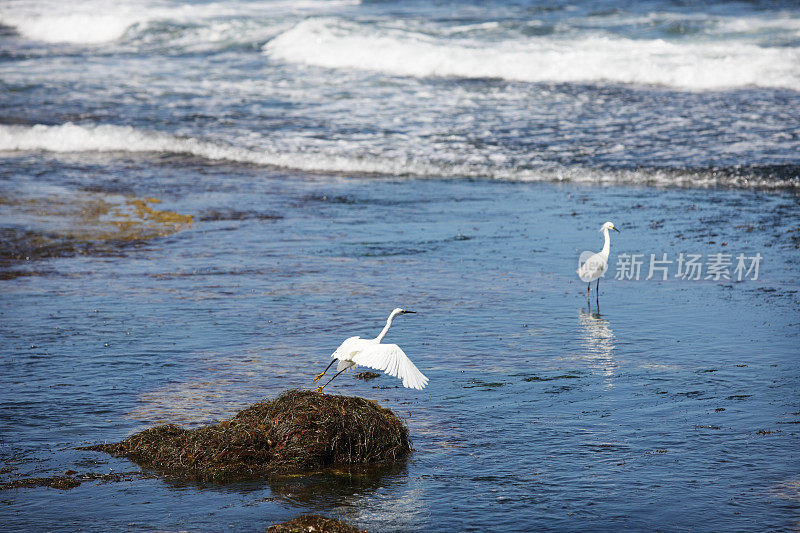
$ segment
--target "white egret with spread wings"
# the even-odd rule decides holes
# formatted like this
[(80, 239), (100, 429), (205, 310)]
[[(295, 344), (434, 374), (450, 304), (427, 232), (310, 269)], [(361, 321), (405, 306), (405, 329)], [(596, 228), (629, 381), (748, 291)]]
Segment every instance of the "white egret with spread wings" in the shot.
[(332, 355), (333, 360), (323, 372), (314, 378), (314, 383), (322, 378), (331, 366), (338, 360), (337, 373), (326, 383), (315, 390), (319, 392), (341, 373), (358, 365), (379, 370), (402, 380), (404, 387), (418, 389), (424, 388), (429, 380), (418, 369), (398, 345), (381, 343), (396, 316), (416, 312), (395, 308), (388, 317), (385, 327), (375, 339), (362, 339), (357, 336), (346, 339), (336, 350)]

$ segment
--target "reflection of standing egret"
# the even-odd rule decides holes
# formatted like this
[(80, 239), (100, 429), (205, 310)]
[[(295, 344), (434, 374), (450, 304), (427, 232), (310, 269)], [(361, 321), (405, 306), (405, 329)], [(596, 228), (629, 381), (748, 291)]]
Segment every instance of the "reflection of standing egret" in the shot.
[(601, 317), (599, 313), (589, 313), (581, 311), (579, 316), (580, 330), (582, 339), (589, 355), (595, 360), (604, 365), (605, 374), (608, 376), (612, 375), (611, 367), (615, 366), (613, 355), (615, 344), (615, 336), (607, 320)]
[(583, 252), (580, 257), (579, 262), (579, 267), (576, 271), (581, 280), (588, 283), (587, 292), (587, 300), (590, 300), (590, 290), (592, 281), (597, 280), (596, 291), (596, 298), (599, 305), (599, 278), (604, 275), (608, 267), (608, 261), (610, 250), (610, 241), (609, 230), (619, 231), (610, 221), (603, 224), (600, 230), (604, 235), (604, 246), (600, 252), (593, 254), (590, 252)]

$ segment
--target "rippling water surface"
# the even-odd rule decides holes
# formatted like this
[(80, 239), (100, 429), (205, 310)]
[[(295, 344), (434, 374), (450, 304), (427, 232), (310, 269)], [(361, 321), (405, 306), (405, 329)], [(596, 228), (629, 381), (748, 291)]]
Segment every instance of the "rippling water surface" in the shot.
[[(388, 376), (367, 383), (343, 374), (330, 391), (375, 399), (407, 420), (416, 451), (400, 469), (218, 486), (145, 479), (84, 483), (75, 489), (29, 488), (0, 491), (0, 517), (6, 530), (255, 530), (305, 512), (322, 512), (372, 530), (791, 530), (800, 527), (798, 310), (799, 306), (800, 12), (794, 2), (707, 3), (700, 7), (669, 1), (501, 2), (83, 2), (9, 1), (0, 10), (0, 482), (77, 472), (135, 472), (131, 462), (75, 448), (115, 440), (157, 423), (208, 424), (289, 388), (308, 386), (342, 338), (375, 335), (396, 305), (419, 311), (396, 320), (387, 340), (400, 344), (432, 382), (423, 392), (404, 389)], [(757, 279), (680, 279), (672, 262), (667, 280), (648, 276), (650, 254), (676, 261), (680, 254), (727, 254), (763, 257)], [(611, 270), (601, 282), (599, 308), (575, 273), (579, 253), (602, 247), (599, 225), (613, 219)], [(643, 254), (640, 280), (614, 279), (617, 261), (626, 254)]]

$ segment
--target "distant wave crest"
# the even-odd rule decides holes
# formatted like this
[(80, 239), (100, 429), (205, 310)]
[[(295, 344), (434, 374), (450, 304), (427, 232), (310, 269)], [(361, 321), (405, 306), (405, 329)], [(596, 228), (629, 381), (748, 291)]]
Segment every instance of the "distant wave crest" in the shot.
[(62, 15), (43, 15), (35, 17), (16, 19), (3, 19), (4, 23), (13, 27), (22, 35), (30, 39), (44, 42), (57, 43), (72, 43), (95, 44), (113, 41), (122, 37), (129, 27), (138, 22), (138, 19), (122, 14), (109, 15), (95, 14), (64, 14)]
[(727, 172), (714, 169), (706, 171), (645, 169), (641, 170), (611, 170), (559, 166), (535, 168), (521, 168), (497, 165), (462, 163), (445, 164), (431, 162), (412, 157), (353, 156), (346, 153), (336, 154), (282, 151), (242, 147), (161, 133), (144, 131), (128, 126), (102, 125), (81, 125), (68, 123), (54, 126), (40, 125), (29, 126), (0, 125), (0, 152), (54, 152), (59, 153), (82, 152), (147, 152), (181, 154), (213, 160), (221, 160), (317, 173), (373, 174), (377, 175), (440, 178), (463, 178), (517, 181), (560, 181), (593, 184), (623, 184), (702, 187), (717, 186), (779, 188), (800, 188), (800, 173), (795, 169), (738, 170)]
[(148, 26), (166, 22), (178, 38), (177, 46), (184, 45), (182, 31), (184, 26), (197, 26), (193, 33), (195, 38), (199, 40), (219, 32), (219, 27), (240, 29), (252, 18), (268, 17), (289, 12), (302, 12), (306, 10), (322, 11), (340, 6), (358, 4), (357, 0), (275, 0), (225, 3), (221, 2), (171, 5), (167, 3), (149, 0), (107, 2), (103, 0), (84, 0), (80, 2), (63, 2), (59, 0), (31, 0), (23, 2), (0, 6), (0, 24), (13, 28), (25, 38), (46, 43), (64, 43), (93, 45), (117, 41), (123, 38), (128, 31), (138, 25), (146, 33)]
[(693, 90), (721, 89), (748, 86), (800, 88), (800, 49), (788, 47), (765, 47), (743, 42), (702, 42), (684, 43), (659, 39), (644, 40), (604, 36), (586, 36), (578, 38), (535, 37), (491, 42), (445, 39), (409, 30), (397, 29), (381, 29), (370, 25), (346, 22), (328, 18), (315, 18), (302, 21), (267, 43), (263, 49), (269, 56), (282, 61), (329, 68), (370, 70), (400, 76), (431, 77), (497, 78), (517, 81), (540, 82), (605, 82), (661, 85)]

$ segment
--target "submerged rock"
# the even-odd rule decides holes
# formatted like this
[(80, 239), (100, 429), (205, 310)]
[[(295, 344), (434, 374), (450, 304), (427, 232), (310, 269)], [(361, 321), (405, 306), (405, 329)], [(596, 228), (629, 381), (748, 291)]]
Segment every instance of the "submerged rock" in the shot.
[(79, 486), (84, 482), (90, 481), (109, 482), (129, 481), (133, 479), (140, 479), (153, 477), (140, 472), (114, 473), (105, 474), (89, 472), (83, 474), (79, 474), (75, 471), (69, 470), (63, 475), (57, 475), (48, 477), (28, 478), (22, 478), (0, 483), (0, 491), (5, 490), (24, 488), (43, 487), (49, 487), (64, 490), (68, 490)]
[(0, 219), (13, 220), (13, 224), (0, 225), (0, 276), (4, 279), (25, 275), (25, 271), (7, 269), (10, 266), (40, 259), (91, 254), (119, 254), (126, 244), (141, 242), (170, 235), (187, 228), (193, 224), (193, 216), (153, 208), (162, 201), (156, 198), (141, 198), (88, 191), (64, 191), (57, 195), (49, 194), (32, 195), (20, 192), (16, 194), (0, 194)]
[(166, 474), (200, 480), (220, 482), (263, 478), (281, 472), (319, 470), (339, 465), (392, 464), (404, 458), (411, 450), (407, 426), (390, 411), (367, 399), (294, 390), (286, 392), (274, 400), (255, 404), (220, 424), (187, 430), (171, 424), (159, 426), (139, 432), (119, 443), (98, 445), (86, 448), (128, 458), (141, 466), (154, 469)]
[(81, 485), (81, 481), (67, 476), (50, 476), (52, 477), (30, 478), (18, 479), (0, 484), (0, 490), (5, 490), (21, 488), (44, 487), (49, 487), (64, 490), (68, 490)]
[(327, 518), (319, 515), (310, 514), (300, 516), (288, 521), (268, 527), (267, 533), (307, 533), (311, 532), (328, 533), (366, 533), (366, 532), (339, 520)]

